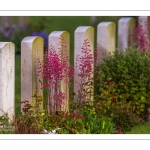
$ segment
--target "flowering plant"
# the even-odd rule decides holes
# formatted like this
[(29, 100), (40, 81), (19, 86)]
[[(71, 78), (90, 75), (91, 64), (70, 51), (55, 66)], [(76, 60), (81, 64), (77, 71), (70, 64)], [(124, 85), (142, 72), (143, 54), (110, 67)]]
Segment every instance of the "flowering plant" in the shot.
[[(46, 51), (45, 56), (45, 58), (43, 62), (42, 61), (38, 59), (38, 76), (40, 76), (44, 82), (41, 82), (43, 88), (44, 87), (48, 87), (48, 104), (48, 113), (57, 111), (61, 111), (62, 107), (64, 111), (67, 111), (67, 108), (65, 108), (66, 104), (69, 101), (67, 95), (68, 86), (70, 83), (70, 79), (73, 78), (74, 74), (74, 70), (72, 66), (69, 63), (69, 58), (68, 56), (64, 54), (65, 49), (62, 51), (59, 50), (57, 53), (53, 46), (49, 46), (51, 47)], [(65, 86), (62, 91), (61, 85), (62, 81), (66, 86)], [(63, 37), (60, 38), (63, 39)], [(62, 46), (66, 47), (63, 45), (62, 45)]]
[(136, 45), (139, 51), (146, 52), (150, 52), (150, 39), (149, 41), (150, 37), (149, 39), (150, 31), (150, 24), (146, 22), (142, 22), (144, 21), (139, 19), (139, 23), (138, 25), (134, 27), (132, 32), (131, 37), (133, 41)]

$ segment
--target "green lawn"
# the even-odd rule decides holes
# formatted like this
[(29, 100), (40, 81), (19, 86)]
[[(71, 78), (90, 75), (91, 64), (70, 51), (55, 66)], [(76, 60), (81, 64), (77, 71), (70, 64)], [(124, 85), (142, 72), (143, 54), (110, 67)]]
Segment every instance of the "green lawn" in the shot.
[(150, 134), (150, 122), (146, 122), (146, 123), (139, 125), (138, 125), (134, 127), (133, 128), (131, 131), (125, 133), (128, 134)]

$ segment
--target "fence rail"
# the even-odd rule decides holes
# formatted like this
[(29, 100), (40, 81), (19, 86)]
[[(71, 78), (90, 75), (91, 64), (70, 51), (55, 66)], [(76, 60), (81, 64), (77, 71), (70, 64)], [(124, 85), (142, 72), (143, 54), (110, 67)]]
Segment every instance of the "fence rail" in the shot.
[[(21, 42), (21, 100), (25, 99), (30, 102), (34, 102), (32, 97), (36, 90), (37, 87), (39, 91), (42, 96), (43, 91), (40, 86), (39, 81), (37, 74), (37, 67), (36, 62), (37, 58), (43, 59), (44, 49), (43, 50), (44, 45), (44, 41), (42, 37), (33, 36), (31, 37), (25, 37)], [(15, 45), (10, 42), (0, 42), (0, 109), (8, 113), (8, 115), (11, 119), (14, 115), (15, 103), (15, 94), (14, 96), (15, 90), (15, 76), (14, 72), (15, 68), (14, 61), (15, 63)], [(100, 22), (97, 27), (97, 48), (100, 56), (95, 63), (99, 64), (98, 60), (102, 61), (102, 59), (106, 54), (106, 56), (113, 52), (116, 48), (116, 24), (113, 22)], [(117, 48), (121, 51), (125, 51), (127, 47), (132, 45), (134, 43), (130, 37), (131, 32), (136, 25), (136, 19), (128, 17), (122, 17), (118, 22), (118, 44)], [(75, 30), (74, 37), (74, 60), (76, 60), (76, 54), (82, 55), (81, 50), (83, 44), (85, 39), (88, 39), (91, 47), (91, 54), (94, 54), (94, 28), (91, 26), (80, 26)], [(63, 36), (66, 42), (66, 48), (65, 53), (70, 57), (70, 34), (66, 31), (53, 31), (49, 36), (49, 40), (48, 47), (53, 46), (58, 53), (58, 49), (64, 52), (62, 46), (58, 44), (61, 43), (60, 36)], [(67, 88), (67, 100), (68, 100), (65, 104), (68, 111), (69, 92), (69, 87), (70, 86), (61, 81), (61, 88), (62, 90)], [(150, 17), (145, 17), (143, 16), (138, 18), (141, 20), (138, 23), (144, 28), (146, 27), (144, 23), (149, 23)], [(76, 94), (80, 89), (74, 81), (74, 90)], [(73, 80), (81, 80), (76, 74)], [(74, 100), (77, 100), (77, 95), (76, 95)], [(75, 70), (76, 73), (80, 70)], [(75, 67), (75, 61), (74, 64)]]

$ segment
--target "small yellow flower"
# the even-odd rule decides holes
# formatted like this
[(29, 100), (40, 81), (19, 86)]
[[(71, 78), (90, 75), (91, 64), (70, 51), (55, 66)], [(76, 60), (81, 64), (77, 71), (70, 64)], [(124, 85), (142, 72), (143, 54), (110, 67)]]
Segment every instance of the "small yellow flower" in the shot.
[(33, 103), (30, 104), (31, 107), (35, 107), (36, 105)]
[(46, 113), (41, 113), (41, 116), (44, 116), (45, 114)]

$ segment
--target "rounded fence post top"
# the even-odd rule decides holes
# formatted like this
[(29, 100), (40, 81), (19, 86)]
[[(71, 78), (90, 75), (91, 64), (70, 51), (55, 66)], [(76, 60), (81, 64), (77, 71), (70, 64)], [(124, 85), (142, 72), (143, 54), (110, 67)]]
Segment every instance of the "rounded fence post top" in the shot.
[(127, 22), (131, 20), (135, 20), (135, 18), (129, 17), (124, 17), (120, 18), (118, 22)]
[(102, 22), (97, 25), (99, 26), (106, 26), (106, 27), (112, 24), (115, 25), (115, 23), (113, 22)]
[(43, 37), (37, 36), (28, 36), (24, 38), (21, 42), (26, 42), (31, 43), (35, 41), (33, 40), (39, 39), (44, 40)]
[(4, 47), (5, 45), (9, 44), (14, 45), (14, 43), (10, 42), (0, 42), (0, 49)]
[(64, 33), (70, 34), (69, 33), (68, 31), (54, 31), (50, 33), (49, 36), (57, 36), (55, 37), (60, 36)]
[(92, 26), (80, 26), (76, 28), (75, 32), (85, 32), (89, 29), (95, 30), (94, 29)]
[(137, 18), (149, 18), (149, 16), (140, 16)]

